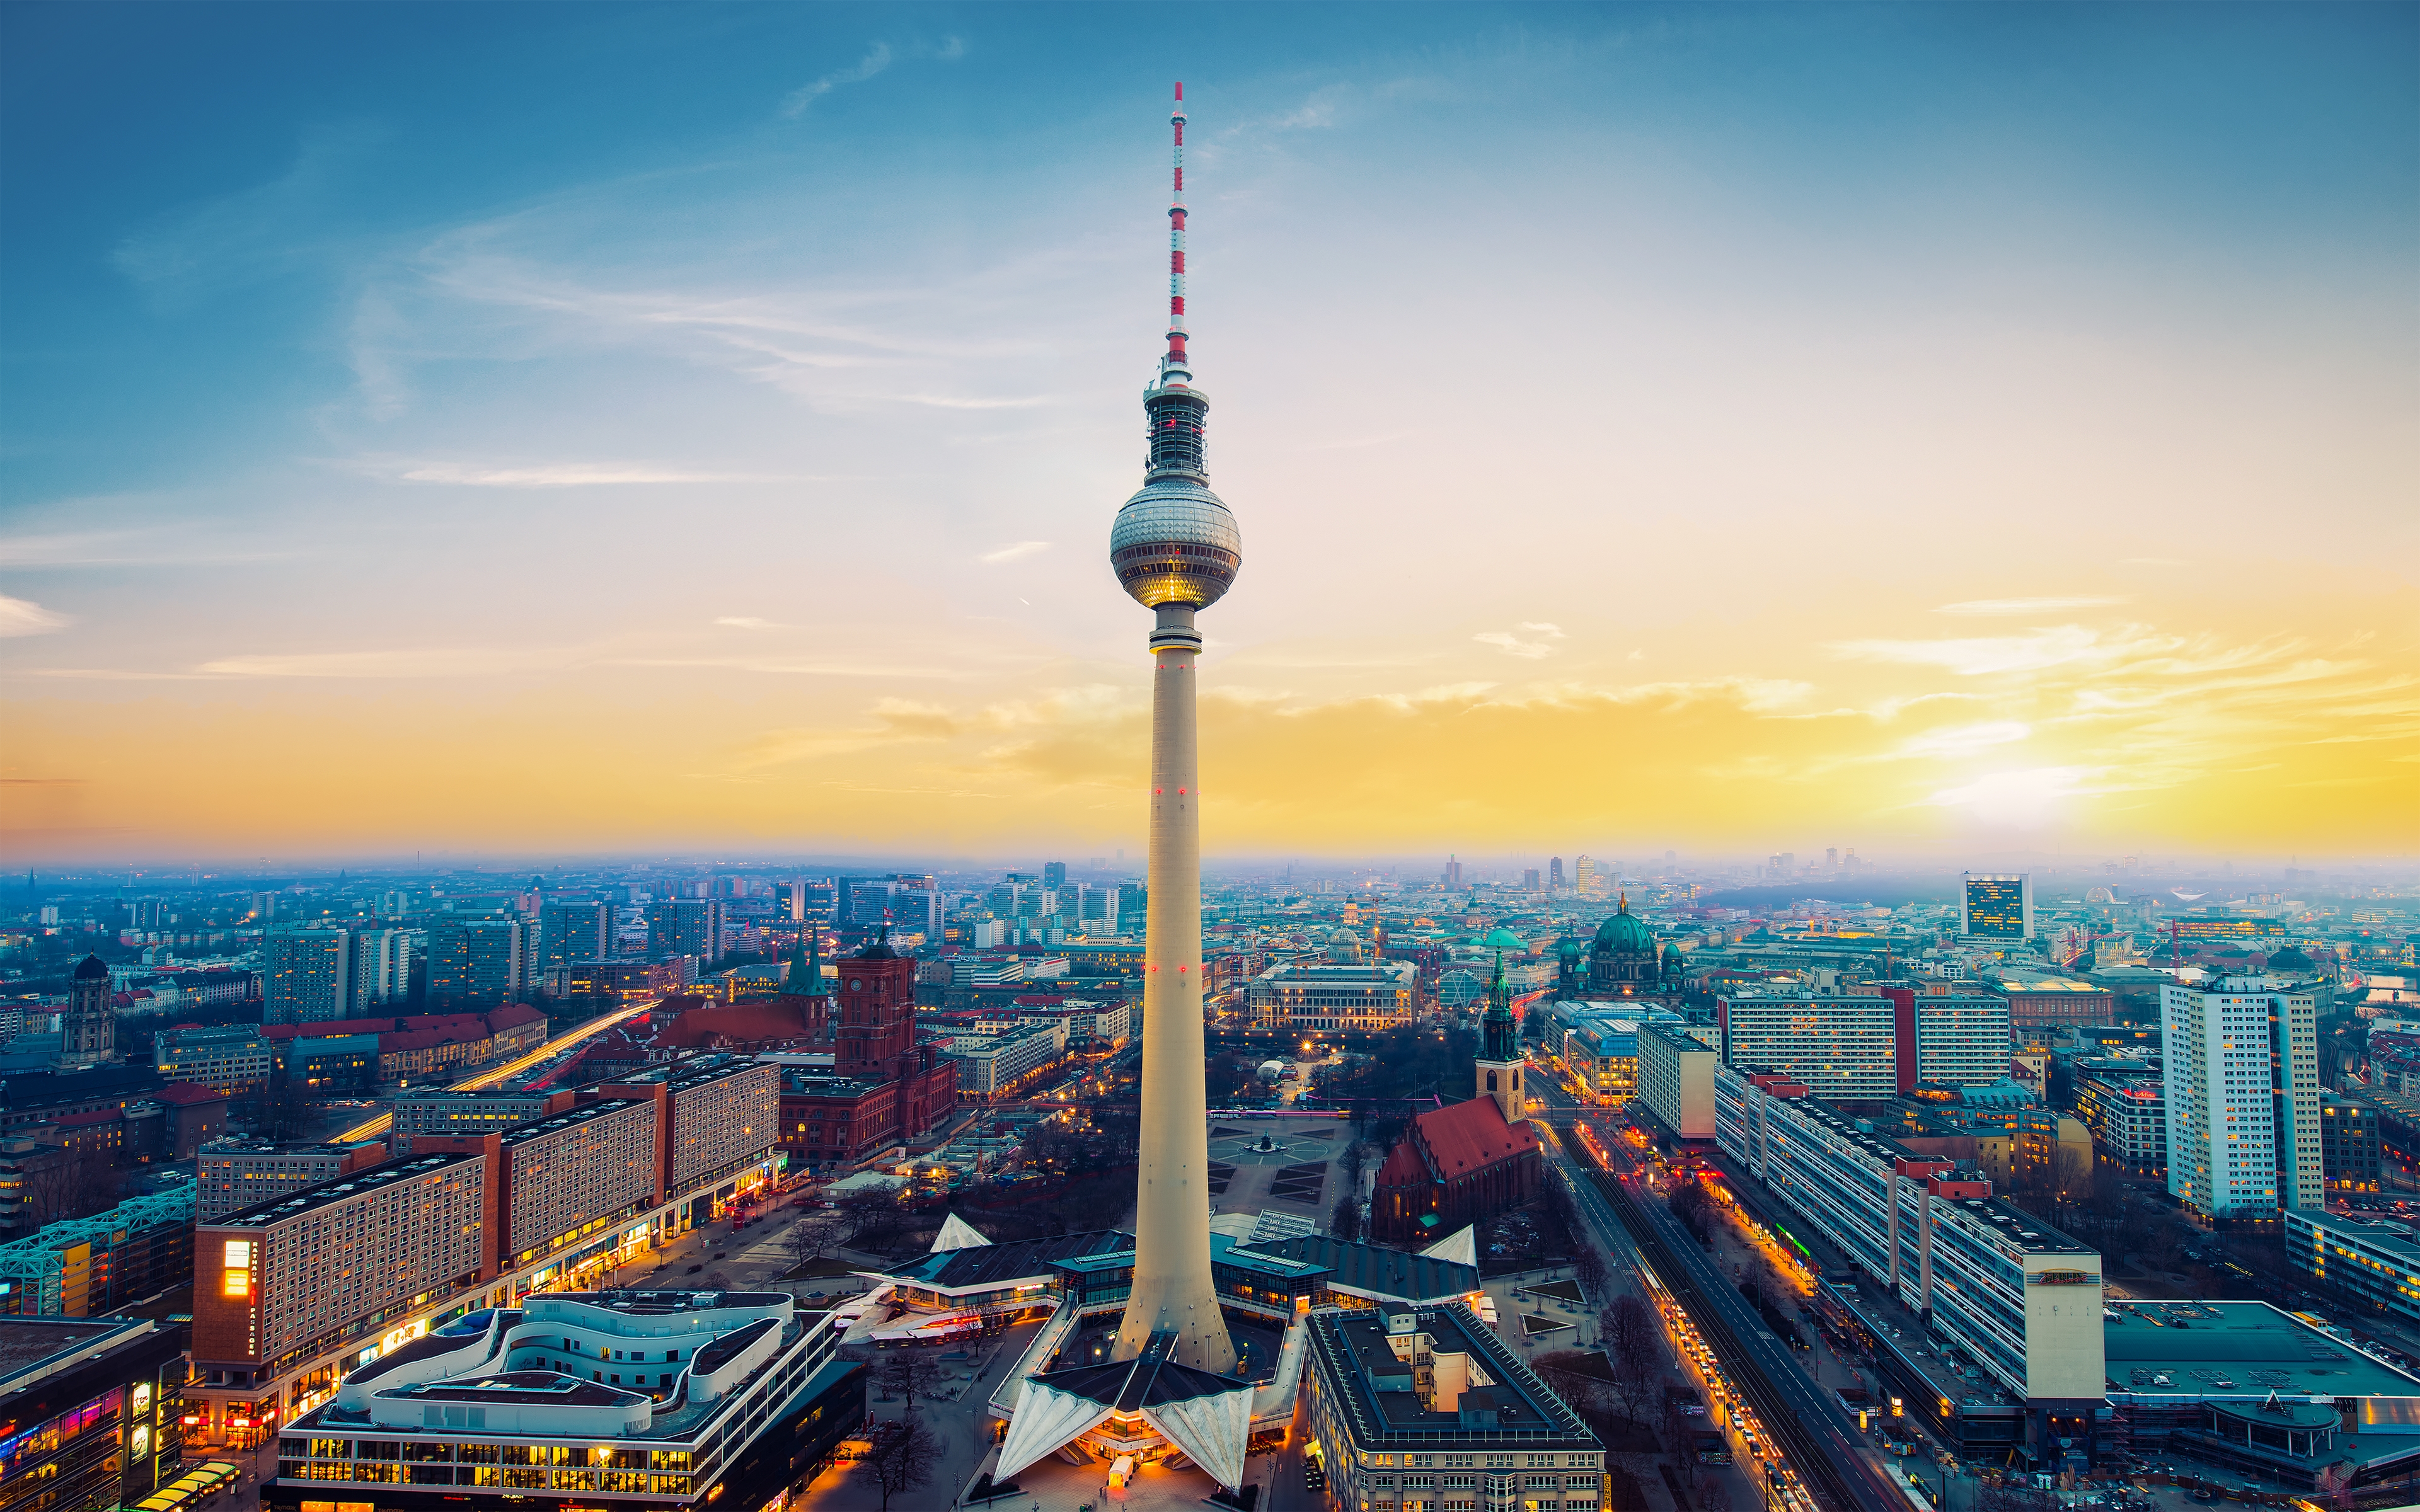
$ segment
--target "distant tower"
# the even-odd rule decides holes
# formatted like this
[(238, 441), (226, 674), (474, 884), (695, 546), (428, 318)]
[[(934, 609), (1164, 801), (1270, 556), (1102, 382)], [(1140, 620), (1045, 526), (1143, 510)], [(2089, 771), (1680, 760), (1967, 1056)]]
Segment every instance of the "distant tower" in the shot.
[(1551, 890), (1559, 892), (1564, 890), (1566, 886), (1563, 857), (1558, 856), (1551, 858), (1549, 876), (1549, 887)]
[(1240, 533), (1227, 506), (1207, 487), (1203, 429), (1208, 399), (1194, 387), (1186, 348), (1182, 84), (1176, 90), (1170, 320), (1157, 381), (1143, 392), (1148, 422), (1145, 485), (1120, 510), (1111, 531), (1111, 563), (1129, 595), (1155, 611), (1149, 860), (1136, 1257), (1130, 1295), (1112, 1354), (1125, 1361), (1145, 1353), (1225, 1376), (1235, 1368), (1235, 1352), (1217, 1300), (1210, 1261), (1205, 1057), (1202, 1005), (1198, 747), (1194, 671), (1202, 644), (1195, 615), (1228, 592), (1240, 568)]
[(1520, 1046), (1517, 1026), (1511, 1011), (1511, 992), (1504, 974), (1502, 952), (1498, 949), (1488, 994), (1488, 1005), (1481, 1022), (1482, 1043), (1476, 1064), (1476, 1094), (1496, 1100), (1508, 1125), (1524, 1118), (1524, 1098), (1520, 1080), (1524, 1059)]
[(112, 1001), (112, 982), (108, 968), (96, 955), (89, 955), (74, 969), (62, 1019), (61, 1060), (76, 1066), (94, 1066), (115, 1059), (115, 1012)]

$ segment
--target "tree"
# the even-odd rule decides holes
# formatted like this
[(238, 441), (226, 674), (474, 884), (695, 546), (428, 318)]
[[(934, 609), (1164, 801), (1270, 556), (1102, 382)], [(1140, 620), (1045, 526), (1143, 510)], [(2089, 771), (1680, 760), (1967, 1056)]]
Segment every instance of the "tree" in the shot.
[(1604, 1315), (1600, 1326), (1612, 1378), (1612, 1389), (1624, 1405), (1627, 1416), (1636, 1421), (1660, 1380), (1664, 1355), (1657, 1320), (1652, 1309), (1635, 1293), (1624, 1292)]
[(1349, 1195), (1339, 1198), (1331, 1210), (1330, 1229), (1337, 1239), (1350, 1242), (1358, 1239), (1361, 1227), (1361, 1217), (1358, 1203), (1355, 1196)]
[(885, 1390), (902, 1398), (906, 1413), (913, 1414), (916, 1397), (929, 1395), (939, 1377), (938, 1362), (931, 1356), (911, 1348), (894, 1353), (883, 1362), (880, 1380)]
[(1608, 1279), (1608, 1273), (1603, 1257), (1593, 1245), (1582, 1239), (1575, 1245), (1574, 1261), (1574, 1278), (1582, 1289), (1584, 1297), (1601, 1294)]
[(1357, 1192), (1359, 1178), (1367, 1164), (1368, 1147), (1357, 1138), (1348, 1142), (1339, 1160), (1339, 1165), (1346, 1179), (1349, 1189)]
[(1683, 1482), (1696, 1479), (1697, 1462), (1694, 1454), (1687, 1451), (1695, 1430), (1682, 1402), (1668, 1396), (1663, 1422), (1663, 1437), (1666, 1447)]
[(1708, 1477), (1700, 1495), (1700, 1505), (1703, 1512), (1730, 1512), (1730, 1499), (1725, 1483), (1717, 1477)]
[(895, 1425), (883, 1425), (889, 1431), (879, 1432), (864, 1462), (874, 1471), (879, 1490), (881, 1512), (886, 1512), (892, 1495), (911, 1491), (929, 1484), (940, 1454), (939, 1441), (921, 1420), (910, 1415)]
[(1567, 1404), (1583, 1412), (1598, 1410), (1606, 1384), (1596, 1372), (1596, 1357), (1592, 1351), (1568, 1349), (1550, 1351), (1531, 1360), (1531, 1367)]
[(794, 1272), (807, 1268), (823, 1257), (836, 1240), (843, 1224), (842, 1216), (836, 1212), (819, 1211), (804, 1215), (795, 1221), (785, 1235), (785, 1245), (792, 1262)]

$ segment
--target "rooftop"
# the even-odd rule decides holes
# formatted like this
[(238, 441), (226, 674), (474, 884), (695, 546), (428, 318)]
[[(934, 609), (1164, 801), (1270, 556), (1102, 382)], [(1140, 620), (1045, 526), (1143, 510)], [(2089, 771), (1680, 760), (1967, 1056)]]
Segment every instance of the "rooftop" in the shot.
[(1123, 1256), (1122, 1263), (1130, 1264), (1135, 1242), (1131, 1235), (1113, 1230), (1102, 1230), (983, 1245), (929, 1254), (890, 1273), (901, 1279), (954, 1291), (998, 1286), (1019, 1280), (1048, 1277), (1063, 1262), (1105, 1261)]
[(2286, 1395), (2420, 1397), (2420, 1381), (2265, 1303), (2244, 1302), (2113, 1303), (2114, 1318), (2104, 1323), (2104, 1347), (2110, 1391), (2143, 1396), (2265, 1396), (2273, 1391)]
[(120, 1334), (130, 1337), (148, 1331), (142, 1323), (120, 1318), (96, 1319), (12, 1316), (0, 1319), (0, 1385), (12, 1389), (20, 1383), (16, 1378), (46, 1364), (65, 1362), (67, 1358), (113, 1346)]
[[(1306, 1234), (1280, 1240), (1264, 1240), (1247, 1246), (1253, 1253), (1325, 1269), (1329, 1287), (1362, 1295), (1409, 1303), (1430, 1303), (1466, 1295), (1481, 1288), (1479, 1273), (1475, 1267), (1367, 1243), (1342, 1241), (1325, 1234)], [(1233, 1264), (1238, 1250), (1230, 1250), (1227, 1259)]]
[(209, 1222), (208, 1227), (261, 1228), (352, 1198), (395, 1182), (421, 1178), (455, 1165), (484, 1161), (480, 1153), (448, 1152), (407, 1156), (276, 1197)]
[(1328, 1379), (1337, 1384), (1338, 1406), (1357, 1446), (1397, 1443), (1428, 1446), (1470, 1443), (1540, 1448), (1599, 1449), (1603, 1446), (1578, 1416), (1513, 1356), (1491, 1330), (1458, 1304), (1414, 1313), (1416, 1331), (1429, 1336), (1432, 1354), (1463, 1354), (1484, 1374), (1490, 1385), (1466, 1387), (1457, 1407), (1483, 1408), (1497, 1418), (1493, 1426), (1466, 1420), (1462, 1411), (1431, 1411), (1413, 1391), (1413, 1370), (1391, 1348), (1388, 1314), (1367, 1310), (1321, 1310), (1308, 1319), (1310, 1347)]
[(614, 1115), (635, 1107), (648, 1105), (632, 1099), (613, 1099), (584, 1104), (539, 1120), (518, 1125), (502, 1133), (502, 1142), (508, 1146), (515, 1146), (559, 1133), (580, 1124)]

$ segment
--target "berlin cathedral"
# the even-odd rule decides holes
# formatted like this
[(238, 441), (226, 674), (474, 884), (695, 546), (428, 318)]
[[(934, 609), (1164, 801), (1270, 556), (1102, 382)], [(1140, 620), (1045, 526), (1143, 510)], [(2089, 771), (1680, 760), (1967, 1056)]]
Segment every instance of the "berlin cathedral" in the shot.
[(1655, 995), (1679, 987), (1683, 960), (1679, 950), (1660, 949), (1643, 921), (1630, 912), (1625, 895), (1621, 898), (1617, 911), (1604, 920), (1590, 942), (1566, 937), (1557, 945), (1559, 970), (1557, 996), (1564, 1000), (1612, 999)]

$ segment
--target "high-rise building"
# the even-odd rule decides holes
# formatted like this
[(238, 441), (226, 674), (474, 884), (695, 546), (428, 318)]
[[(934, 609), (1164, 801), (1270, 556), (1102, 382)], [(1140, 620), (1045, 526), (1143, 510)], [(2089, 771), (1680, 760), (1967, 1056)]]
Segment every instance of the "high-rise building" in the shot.
[(652, 903), (645, 913), (648, 931), (647, 953), (652, 960), (679, 955), (694, 956), (703, 964), (720, 959), (725, 905), (719, 901), (700, 899), (670, 899)]
[(2034, 898), (2029, 874), (1963, 873), (1961, 896), (1961, 934), (1978, 939), (2014, 942), (2033, 938), (2035, 932)]
[(409, 995), (415, 945), (426, 937), (418, 931), (390, 928), (354, 930), (352, 944), (353, 991), (349, 1017), (372, 1016), (395, 1012)]
[(1562, 857), (1558, 856), (1551, 858), (1549, 872), (1549, 887), (1558, 891), (1564, 889), (1566, 883), (1564, 863)]
[(613, 911), (610, 904), (599, 902), (546, 903), (540, 910), (538, 955), (540, 975), (576, 966), (582, 963), (611, 958), (613, 951)]
[(1714, 1082), (1715, 1052), (1676, 1025), (1641, 1024), (1636, 1033), (1638, 1099), (1671, 1135), (1686, 1141), (1705, 1141), (1714, 1137)]
[(2306, 989), (2280, 986), (2266, 977), (2223, 978), (2200, 987), (2170, 983), (2163, 988), (2163, 1064), (2169, 1125), (2167, 1190), (2195, 1213), (2213, 1223), (2274, 1223), (2280, 1210), (2321, 1206), (2325, 1186), (2314, 995)]
[(1985, 1086), (2009, 1079), (2011, 1062), (2012, 1032), (2009, 999), (1973, 985), (1933, 978), (1913, 985), (1879, 984), (1874, 990), (1893, 1002), (1900, 1090), (1906, 1091), (1918, 1084), (1956, 1088)]
[(1596, 866), (1592, 857), (1584, 854), (1576, 857), (1574, 885), (1575, 890), (1586, 894), (1594, 889)]
[(2319, 1106), (2324, 1181), (2328, 1191), (2375, 1193), (2381, 1190), (2381, 1149), (2379, 1105), (2361, 1099), (2322, 1093)]
[(1526, 890), (1534, 891), (1539, 889), (1541, 883), (1541, 872), (1537, 868), (1525, 869), (1523, 876), (1523, 886)]
[(777, 918), (799, 923), (805, 919), (808, 901), (808, 885), (802, 882), (786, 882), (776, 885), (775, 892)]
[(271, 929), (267, 937), (268, 968), (263, 984), (263, 1023), (272, 1025), (296, 1025), (341, 1020), (353, 1015), (353, 934), (343, 928), (300, 927)]
[(1463, 886), (1463, 867), (1456, 857), (1450, 856), (1441, 876), (1442, 885), (1449, 890), (1459, 890)]
[(520, 920), (498, 918), (442, 917), (428, 930), (427, 1006), (433, 1012), (459, 1012), (499, 1005), (520, 995), (528, 975), (527, 929)]
[(1062, 861), (1052, 861), (1045, 864), (1042, 874), (1042, 882), (1045, 887), (1055, 889), (1065, 886), (1067, 878), (1067, 865)]

